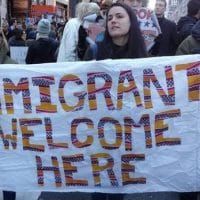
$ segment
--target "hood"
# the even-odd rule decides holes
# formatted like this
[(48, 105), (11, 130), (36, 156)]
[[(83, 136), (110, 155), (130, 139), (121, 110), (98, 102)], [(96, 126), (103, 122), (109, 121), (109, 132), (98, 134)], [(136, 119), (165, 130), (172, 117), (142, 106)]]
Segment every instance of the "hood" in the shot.
[(200, 41), (200, 21), (199, 21), (193, 26), (192, 31), (192, 33), (191, 33), (194, 38), (199, 41)]
[(183, 18), (182, 16), (178, 22), (177, 26), (177, 30), (180, 31), (184, 25), (189, 23), (190, 24), (197, 24), (195, 23), (199, 20), (197, 18), (190, 16), (184, 16)]

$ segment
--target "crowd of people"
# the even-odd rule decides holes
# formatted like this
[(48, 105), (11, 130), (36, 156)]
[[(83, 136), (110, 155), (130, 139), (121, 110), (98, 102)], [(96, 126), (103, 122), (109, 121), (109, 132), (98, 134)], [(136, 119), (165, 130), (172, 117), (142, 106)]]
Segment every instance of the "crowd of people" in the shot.
[[(42, 18), (39, 22), (24, 29), (16, 20), (9, 26), (4, 22), (0, 35), (0, 64), (17, 63), (9, 57), (9, 48), (12, 46), (28, 46), (28, 51), (25, 60), (26, 64), (31, 64), (57, 62), (84, 61), (95, 60), (113, 59), (134, 58), (142, 58), (158, 56), (168, 56), (194, 54), (200, 53), (200, 0), (190, 0), (187, 5), (187, 15), (180, 18), (177, 24), (165, 17), (165, 13), (167, 5), (166, 0), (156, 0), (155, 6), (155, 10), (149, 12), (149, 8), (143, 7), (142, 0), (120, 0), (114, 3), (110, 0), (94, 1), (84, 1), (78, 4), (76, 10), (76, 17), (71, 19), (64, 25), (59, 25), (54, 22), (50, 22), (48, 19)], [(114, 194), (92, 193), (92, 200), (115, 199), (120, 200), (124, 199), (122, 194)], [(179, 199), (183, 199), (197, 200), (197, 193), (180, 194)], [(15, 200), (15, 193), (4, 192), (4, 200)], [(140, 18), (140, 11), (142, 7), (144, 12), (151, 13), (151, 17), (145, 20)], [(45, 192), (40, 199), (50, 199), (45, 197)], [(11, 195), (8, 197), (5, 195)]]

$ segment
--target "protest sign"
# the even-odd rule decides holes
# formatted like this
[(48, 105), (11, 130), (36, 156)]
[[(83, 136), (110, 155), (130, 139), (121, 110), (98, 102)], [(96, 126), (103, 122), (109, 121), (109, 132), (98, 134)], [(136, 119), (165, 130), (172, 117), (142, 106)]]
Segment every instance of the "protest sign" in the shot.
[(26, 63), (25, 60), (27, 54), (28, 48), (29, 47), (20, 46), (16, 46), (18, 47), (11, 46), (10, 49), (10, 55), (13, 60), (14, 60), (19, 64), (24, 64)]
[(161, 35), (161, 30), (156, 16), (154, 12), (148, 8), (142, 7), (143, 8), (135, 9), (134, 10), (136, 15), (139, 23), (140, 28), (142, 35), (143, 36), (147, 51), (148, 51), (152, 48), (155, 43), (155, 38), (157, 38), (160, 33)]
[(200, 55), (187, 56), (167, 57), (127, 60), (107, 60), (103, 61), (58, 63), (34, 65), (1, 65), (0, 76), (1, 83), (0, 88), (0, 152), (1, 156), (0, 163), (0, 189), (5, 190), (30, 191), (77, 191), (90, 192), (125, 193), (171, 191), (186, 192), (200, 190), (200, 156), (199, 152), (200, 146)]

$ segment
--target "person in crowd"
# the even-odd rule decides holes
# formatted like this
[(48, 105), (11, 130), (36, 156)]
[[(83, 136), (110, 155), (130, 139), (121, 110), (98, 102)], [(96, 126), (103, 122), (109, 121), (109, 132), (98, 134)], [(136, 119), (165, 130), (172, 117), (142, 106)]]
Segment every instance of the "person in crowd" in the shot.
[[(136, 16), (130, 7), (125, 4), (119, 3), (114, 3), (110, 8), (106, 17), (106, 27), (105, 34), (104, 38), (102, 42), (97, 43), (96, 56), (96, 60), (101, 60), (109, 58), (113, 59), (128, 58), (137, 58), (146, 57), (147, 55), (145, 47), (144, 42), (137, 20)], [(89, 48), (85, 55), (85, 60), (93, 60), (93, 48)]]
[(99, 13), (100, 9), (98, 5), (97, 4), (92, 2), (90, 3), (88, 3), (82, 2), (78, 4), (76, 8), (76, 16), (78, 17), (70, 19), (65, 26), (63, 36), (60, 45), (58, 55), (57, 62), (73, 61), (77, 61), (79, 60), (77, 52), (78, 38), (78, 36), (79, 28), (85, 16), (97, 13)]
[(164, 12), (165, 14), (167, 4), (166, 0), (156, 0), (155, 9), (155, 13), (157, 17), (161, 30), (162, 33), (156, 38), (155, 43), (151, 50), (151, 55), (156, 56), (170, 56), (175, 55), (177, 47), (177, 42), (178, 38), (177, 37), (177, 33), (176, 24), (173, 22), (169, 20), (164, 17)]
[(177, 27), (179, 44), (188, 36), (191, 34), (192, 27), (193, 27), (200, 18), (200, 1), (198, 0), (190, 0), (187, 5), (187, 15), (183, 17), (181, 17), (177, 24)]
[[(147, 56), (147, 53), (145, 47), (144, 41), (140, 31), (136, 16), (133, 11), (130, 7), (124, 4), (118, 3), (114, 3), (108, 10), (106, 18), (106, 28), (104, 38), (102, 42), (98, 42), (95, 48), (96, 48), (95, 59), (98, 60), (102, 60), (110, 58), (112, 59), (131, 58), (142, 58)], [(92, 200), (103, 200), (107, 199), (112, 200), (123, 200), (123, 194), (116, 194), (96, 193), (92, 193)], [(94, 48), (90, 47), (86, 52), (84, 60), (90, 60), (94, 59)]]
[(10, 38), (8, 42), (10, 47), (13, 46), (26, 46), (26, 41), (25, 43), (26, 37), (26, 32), (24, 30), (17, 28), (14, 30), (14, 35)]
[(56, 36), (56, 22), (54, 21), (52, 22), (51, 23), (51, 29), (49, 34), (49, 38), (51, 38), (55, 40), (57, 39)]
[(28, 47), (32, 45), (30, 44), (34, 44), (33, 43), (36, 39), (36, 35), (37, 35), (36, 31), (32, 31), (34, 30), (31, 31), (27, 33), (26, 42), (26, 46), (28, 46)]
[(11, 59), (7, 54), (9, 50), (8, 44), (5, 36), (2, 30), (0, 30), (0, 64), (16, 64), (16, 62)]
[(132, 8), (136, 14), (140, 27), (145, 43), (147, 51), (150, 52), (151, 49), (155, 43), (156, 38), (161, 34), (161, 30), (156, 16), (154, 12), (148, 8), (144, 7), (143, 2), (142, 0), (123, 0), (125, 4), (126, 4)]
[(14, 31), (17, 27), (17, 20), (11, 20), (11, 22), (9, 24), (7, 33), (5, 35), (7, 39), (7, 42), (13, 35), (14, 37)]
[(188, 36), (179, 46), (177, 50), (176, 55), (181, 55), (196, 54), (200, 54), (200, 21), (198, 21), (193, 27), (191, 33), (192, 34)]
[(28, 49), (27, 55), (26, 58), (26, 63), (29, 64), (34, 64), (45, 63), (56, 62), (55, 53), (58, 46), (58, 43), (54, 40), (50, 38), (49, 37), (50, 30), (51, 26), (50, 21), (47, 19), (41, 19), (38, 24), (37, 32), (36, 41), (34, 41)]
[(2, 24), (2, 29), (7, 40), (8, 40), (10, 36), (9, 33), (9, 25), (7, 21), (8, 20), (4, 20)]

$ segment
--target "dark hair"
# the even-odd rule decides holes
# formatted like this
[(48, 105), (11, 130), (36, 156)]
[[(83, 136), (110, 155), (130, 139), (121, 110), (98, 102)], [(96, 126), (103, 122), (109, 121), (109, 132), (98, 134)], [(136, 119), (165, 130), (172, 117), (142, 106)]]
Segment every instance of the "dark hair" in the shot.
[(108, 32), (107, 24), (108, 22), (108, 14), (111, 8), (119, 6), (125, 9), (130, 19), (130, 24), (129, 35), (127, 45), (127, 49), (126, 58), (139, 58), (146, 57), (147, 55), (146, 49), (142, 35), (140, 30), (138, 21), (136, 16), (132, 8), (127, 5), (123, 3), (115, 3), (108, 9), (106, 23), (106, 28), (104, 40), (105, 45), (108, 44), (106, 45), (112, 44), (112, 39)]
[(23, 34), (23, 30), (21, 29), (17, 29), (17, 27), (14, 31), (14, 33), (16, 40), (22, 39), (21, 38)]
[(167, 5), (167, 1), (165, 0), (158, 0), (156, 1), (161, 1), (165, 3), (165, 8)]
[(188, 16), (193, 16), (197, 14), (199, 12), (200, 8), (200, 1), (198, 0), (190, 0), (187, 5), (187, 8)]

